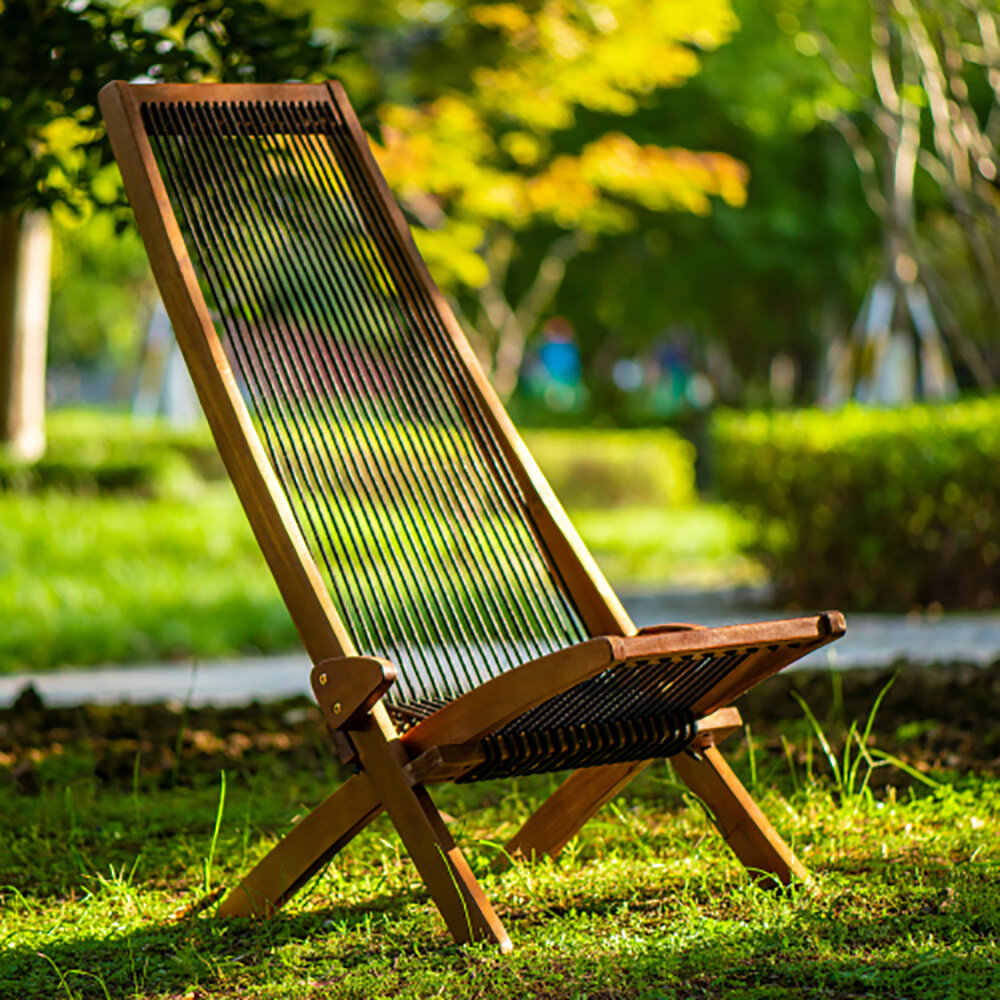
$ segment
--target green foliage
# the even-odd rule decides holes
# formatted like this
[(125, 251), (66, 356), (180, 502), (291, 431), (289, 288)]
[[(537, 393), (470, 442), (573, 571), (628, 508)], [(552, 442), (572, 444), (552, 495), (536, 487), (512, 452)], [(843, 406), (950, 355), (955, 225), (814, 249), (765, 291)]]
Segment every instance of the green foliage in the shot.
[[(729, 358), (730, 366), (707, 364), (719, 396), (735, 405), (766, 398), (769, 365), (776, 352), (787, 353), (799, 362), (798, 399), (814, 399), (819, 362), (829, 337), (849, 328), (873, 274), (879, 251), (877, 220), (866, 203), (849, 148), (826, 119), (834, 97), (847, 99), (820, 57), (804, 55), (794, 43), (808, 14), (802, 9), (790, 19), (785, 5), (733, 0), (741, 29), (724, 45), (704, 56), (701, 72), (682, 88), (650, 95), (630, 121), (630, 132), (638, 142), (655, 141), (669, 123), (671, 141), (685, 147), (722, 149), (745, 164), (749, 173), (745, 203), (739, 208), (718, 201), (707, 218), (680, 213), (639, 213), (636, 231), (602, 243), (600, 249), (573, 262), (554, 308), (571, 319), (580, 341), (591, 393), (601, 393), (599, 411), (621, 420), (627, 408), (607, 383), (607, 357), (649, 352), (671, 327), (688, 326), (700, 353)], [(842, 4), (837, 26), (842, 34), (868, 36), (867, 4)]]
[(738, 25), (728, 1), (659, 3), (651, 0), (614, 0), (599, 7), (546, 0), (536, 5), (464, 2), (440, 25), (435, 50), (450, 68), (431, 72), (415, 59), (413, 99), (386, 103), (379, 110), (380, 140), (373, 149), (389, 183), (419, 227), (415, 236), (437, 280), (456, 296), (476, 348), (503, 399), (514, 391), (526, 341), (540, 329), (569, 265), (600, 241), (635, 229), (640, 219), (673, 211), (704, 216), (717, 204), (740, 205), (745, 201), (746, 168), (726, 152), (697, 152), (677, 145), (673, 129), (637, 135), (633, 119), (661, 90), (680, 86), (700, 71), (702, 56), (728, 40)]
[(816, 412), (717, 414), (713, 428), (715, 473), (718, 493), (739, 506), (758, 527), (753, 549), (771, 573), (784, 599), (800, 605), (845, 607), (860, 610), (905, 610), (916, 605), (954, 607), (993, 607), (1000, 603), (1000, 510), (998, 506), (997, 471), (1000, 466), (1000, 397), (942, 406), (883, 411), (849, 407), (837, 413)]
[(44, 456), (33, 463), (24, 463), (0, 454), (0, 489), (23, 493), (52, 489), (85, 493), (133, 493), (146, 496), (161, 495), (181, 495), (202, 480), (216, 480), (224, 477), (224, 469), (206, 426), (188, 430), (178, 430), (158, 421), (133, 420), (119, 415), (90, 411), (54, 411), (49, 420), (49, 445)]
[[(438, 93), (416, 108), (388, 104), (380, 109), (383, 143), (376, 151), (387, 177), (426, 228), (453, 234), (462, 248), (472, 227), (483, 235), (490, 224), (522, 230), (539, 224), (597, 232), (619, 232), (635, 225), (630, 204), (658, 211), (672, 208), (707, 215), (712, 195), (734, 205), (744, 201), (744, 170), (724, 154), (699, 154), (658, 144), (639, 145), (625, 133), (643, 95), (681, 84), (700, 70), (699, 50), (711, 50), (728, 39), (737, 25), (727, 0), (675, 3), (668, 9), (647, 0), (615, 0), (600, 8), (543, 1), (535, 11), (513, 3), (467, 4), (464, 19), (453, 27), (453, 44), (462, 44), (467, 78), (454, 87), (448, 79), (431, 81)], [(583, 110), (613, 116), (620, 128), (581, 135), (579, 116)], [(461, 277), (449, 271), (442, 257), (442, 280), (453, 281)], [(485, 284), (488, 275), (484, 269), (470, 284)]]
[(98, 212), (82, 223), (63, 211), (56, 211), (54, 219), (54, 244), (52, 264), (52, 298), (49, 317), (49, 363), (56, 365), (76, 364), (81, 366), (131, 369), (136, 363), (140, 340), (151, 311), (155, 288), (146, 255), (136, 231), (130, 228), (115, 237), (112, 213)]
[(287, 15), (258, 0), (183, 0), (139, 11), (104, 0), (66, 4), (58, 0), (6, 0), (0, 7), (0, 35), (4, 47), (0, 70), (0, 213), (51, 208), (60, 202), (78, 210), (90, 202), (113, 203), (118, 193), (116, 173), (106, 170), (112, 159), (96, 107), (98, 90), (110, 80), (143, 77), (156, 81), (191, 82), (202, 80), (245, 81), (302, 78), (322, 71), (330, 61), (330, 50), (313, 36), (309, 14)]
[(609, 509), (572, 507), (569, 512), (570, 518), (607, 578), (617, 587), (630, 590), (668, 587), (703, 589), (724, 586), (760, 584), (765, 581), (760, 565), (743, 552), (752, 536), (751, 526), (728, 505), (701, 503), (687, 508), (633, 505)]

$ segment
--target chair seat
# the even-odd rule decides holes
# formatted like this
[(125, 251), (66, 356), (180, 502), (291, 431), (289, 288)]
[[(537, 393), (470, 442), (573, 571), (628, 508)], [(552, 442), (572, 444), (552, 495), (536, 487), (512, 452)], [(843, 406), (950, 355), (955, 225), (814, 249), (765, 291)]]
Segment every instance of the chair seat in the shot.
[[(458, 778), (463, 782), (673, 756), (685, 750), (696, 736), (698, 719), (735, 700), (762, 677), (775, 672), (810, 649), (823, 644), (840, 631), (840, 618), (817, 617), (766, 625), (736, 626), (725, 631), (738, 642), (718, 648), (659, 649), (655, 647), (714, 638), (712, 630), (702, 630), (687, 638), (676, 633), (627, 639), (622, 650), (636, 649), (637, 656), (626, 653), (609, 667), (539, 703), (466, 745), (481, 750), (482, 759)], [(439, 714), (448, 715), (450, 703), (432, 699), (388, 705), (396, 724), (405, 729), (404, 744), (417, 726)], [(738, 643), (741, 634), (759, 641)]]
[(689, 711), (682, 710), (655, 714), (635, 715), (615, 720), (570, 723), (552, 728), (527, 728), (511, 726), (481, 742), (486, 760), (456, 780), (466, 782), (618, 763), (633, 762), (673, 756), (687, 749), (698, 734), (696, 715)]

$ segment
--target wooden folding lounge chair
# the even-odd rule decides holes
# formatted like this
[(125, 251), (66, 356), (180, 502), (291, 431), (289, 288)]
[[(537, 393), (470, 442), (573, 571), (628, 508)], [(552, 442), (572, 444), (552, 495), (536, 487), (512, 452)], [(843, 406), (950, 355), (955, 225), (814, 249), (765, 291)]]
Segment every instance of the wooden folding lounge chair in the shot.
[(101, 108), (154, 273), (226, 466), (312, 662), (312, 684), (340, 754), (357, 772), (292, 830), (220, 904), (223, 915), (269, 915), (383, 810), (387, 811), (455, 939), (488, 938), (509, 949), (509, 939), (426, 791), (432, 783), (568, 770), (572, 773), (506, 846), (510, 856), (553, 855), (651, 759), (669, 756), (682, 780), (706, 803), (724, 838), (747, 868), (784, 883), (805, 872), (719, 755), (714, 742), (740, 723), (732, 702), (756, 683), (845, 631), (840, 613), (717, 629), (675, 624), (637, 630), (584, 548), (505, 414), (422, 262), (340, 85), (111, 85), (101, 92)]

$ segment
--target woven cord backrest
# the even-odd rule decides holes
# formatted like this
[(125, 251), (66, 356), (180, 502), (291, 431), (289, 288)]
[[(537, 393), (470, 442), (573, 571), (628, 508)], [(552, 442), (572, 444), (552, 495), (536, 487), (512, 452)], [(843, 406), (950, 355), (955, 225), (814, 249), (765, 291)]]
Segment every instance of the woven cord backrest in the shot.
[(401, 670), (393, 701), (448, 700), (512, 666), (587, 637), (586, 630), (533, 526), (527, 502), (451, 338), (410, 263), (339, 109), (325, 101), (154, 101), (142, 105), (143, 121), (201, 282), (256, 426), (302, 533), (358, 649), (394, 660)]

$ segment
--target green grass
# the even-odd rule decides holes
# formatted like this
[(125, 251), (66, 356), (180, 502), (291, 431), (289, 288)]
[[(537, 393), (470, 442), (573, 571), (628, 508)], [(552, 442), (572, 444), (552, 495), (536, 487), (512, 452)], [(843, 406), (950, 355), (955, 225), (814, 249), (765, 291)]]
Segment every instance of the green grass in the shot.
[[(184, 717), (159, 709), (4, 715), (0, 791), (0, 997), (180, 997), (565, 998), (984, 997), (1000, 990), (1000, 781), (992, 773), (932, 776), (910, 785), (905, 774), (885, 765), (848, 784), (831, 779), (815, 728), (803, 719), (755, 735), (753, 764), (733, 739), (737, 771), (812, 872), (813, 884), (770, 892), (753, 886), (664, 762), (655, 763), (587, 826), (555, 863), (516, 867), (500, 878), (487, 870), (502, 843), (556, 782), (548, 776), (434, 791), (440, 807), (457, 818), (453, 830), (511, 934), (516, 951), (505, 958), (488, 946), (455, 947), (386, 820), (376, 821), (277, 917), (267, 923), (214, 919), (212, 905), (199, 910), (209, 870), (212, 886), (229, 885), (339, 779), (312, 708), (277, 707)], [(915, 745), (889, 743), (894, 753), (916, 764)], [(833, 758), (844, 763), (844, 733), (830, 741)], [(219, 825), (221, 768), (226, 771), (226, 795)]]
[[(0, 673), (112, 662), (135, 662), (186, 657), (208, 658), (247, 652), (270, 652), (294, 647), (298, 639), (232, 489), (225, 483), (196, 483), (187, 494), (142, 497), (130, 494), (0, 493)], [(681, 585), (708, 586), (727, 581), (755, 580), (755, 568), (736, 551), (747, 528), (727, 507), (706, 505), (672, 510), (637, 507), (572, 512), (585, 540), (613, 582), (632, 586)]]
[(188, 656), (208, 657), (240, 652), (286, 648), (296, 643), (296, 634), (230, 486), (220, 484), (201, 487), (189, 497), (78, 496), (49, 492), (36, 495), (0, 494), (0, 670), (11, 671), (108, 662), (130, 662)]

